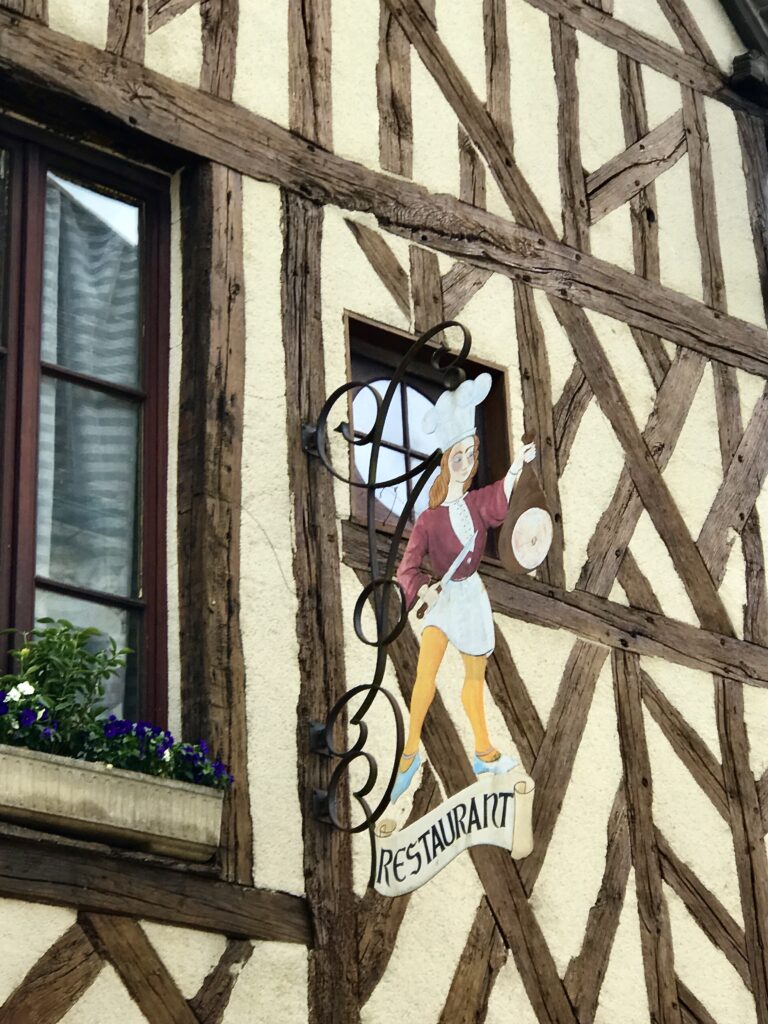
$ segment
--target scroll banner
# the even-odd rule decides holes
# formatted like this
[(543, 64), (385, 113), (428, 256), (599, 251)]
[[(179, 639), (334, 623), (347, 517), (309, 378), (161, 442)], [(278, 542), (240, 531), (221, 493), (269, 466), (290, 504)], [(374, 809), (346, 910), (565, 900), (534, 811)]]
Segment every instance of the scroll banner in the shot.
[(529, 855), (533, 848), (532, 819), (534, 783), (520, 768), (504, 775), (489, 773), (482, 775), (477, 781), (444, 802), (437, 808), (405, 828), (389, 836), (376, 838), (376, 863), (374, 889), (381, 894), (393, 897), (414, 891), (436, 875), (463, 851), (478, 845), (493, 845), (509, 850), (513, 858), (519, 859)]

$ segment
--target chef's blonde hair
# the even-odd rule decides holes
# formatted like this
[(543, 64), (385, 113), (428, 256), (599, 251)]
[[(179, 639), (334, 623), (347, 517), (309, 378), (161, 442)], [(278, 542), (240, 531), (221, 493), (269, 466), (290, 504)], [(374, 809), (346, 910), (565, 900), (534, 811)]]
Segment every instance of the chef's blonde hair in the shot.
[[(455, 445), (452, 445), (450, 449), (443, 454), (440, 464), (440, 472), (431, 487), (429, 493), (429, 508), (433, 509), (441, 505), (447, 496), (450, 480), (450, 474), (449, 459)], [(479, 436), (474, 434), (474, 464), (471, 472), (463, 486), (464, 494), (470, 487), (479, 467)]]

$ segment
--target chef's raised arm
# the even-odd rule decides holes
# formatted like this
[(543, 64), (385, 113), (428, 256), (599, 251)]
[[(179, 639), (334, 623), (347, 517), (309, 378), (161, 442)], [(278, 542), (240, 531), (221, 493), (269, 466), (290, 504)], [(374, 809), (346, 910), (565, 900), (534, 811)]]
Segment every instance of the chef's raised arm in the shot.
[(532, 461), (536, 458), (537, 452), (536, 443), (532, 442), (522, 446), (506, 475), (504, 479), (504, 489), (507, 501), (509, 501), (516, 482), (522, 470), (524, 464)]

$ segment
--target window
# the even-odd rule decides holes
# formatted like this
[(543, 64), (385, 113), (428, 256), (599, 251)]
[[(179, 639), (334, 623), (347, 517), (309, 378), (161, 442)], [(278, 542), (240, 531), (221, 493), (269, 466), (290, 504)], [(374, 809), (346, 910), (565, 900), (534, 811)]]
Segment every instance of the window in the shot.
[(132, 651), (122, 678), (110, 681), (109, 706), (125, 716), (165, 719), (165, 430), (167, 395), (167, 334), (168, 192), (166, 179), (96, 154), (88, 154), (0, 121), (0, 399), (3, 466), (0, 529), (0, 625), (27, 628), (39, 617), (65, 618), (80, 626), (93, 625)]
[[(426, 347), (407, 375), (392, 402), (384, 429), (376, 479), (386, 480), (398, 476), (427, 459), (435, 447), (434, 437), (425, 434), (421, 426), (424, 414), (440, 395), (444, 387), (441, 376), (431, 366), (432, 348)], [(347, 323), (351, 380), (371, 383), (374, 389), (383, 396), (396, 367), (414, 338), (360, 318), (348, 316)], [(473, 362), (466, 365), (467, 376), (473, 378), (482, 372), (489, 372), (493, 380), (490, 395), (478, 410), (477, 425), (481, 455), (475, 486), (483, 486), (503, 477), (509, 467), (509, 451), (504, 373), (499, 369)], [(376, 518), (380, 527), (394, 529), (415, 481), (407, 481), (394, 486), (377, 489)], [(352, 426), (357, 437), (363, 436), (373, 427), (378, 405), (368, 389), (356, 393), (352, 405)], [(367, 480), (370, 461), (370, 444), (352, 448), (353, 479)], [(352, 504), (353, 517), (362, 520), (366, 517), (365, 490), (353, 487)], [(417, 500), (411, 520), (427, 508), (429, 491), (435, 471)], [(488, 553), (495, 553), (492, 543)]]

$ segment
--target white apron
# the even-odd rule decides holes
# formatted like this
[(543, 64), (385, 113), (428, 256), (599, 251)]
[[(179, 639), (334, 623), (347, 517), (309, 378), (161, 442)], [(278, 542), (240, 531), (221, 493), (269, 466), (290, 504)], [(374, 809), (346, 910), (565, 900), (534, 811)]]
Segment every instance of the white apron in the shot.
[[(475, 656), (486, 656), (492, 654), (495, 643), (495, 632), (490, 602), (479, 573), (475, 572), (467, 578), (459, 581), (453, 580), (446, 584), (436, 603), (423, 619), (424, 627), (435, 626), (444, 632), (453, 646), (463, 654)], [(463, 497), (448, 504), (451, 527), (463, 547), (474, 532), (471, 515)]]

